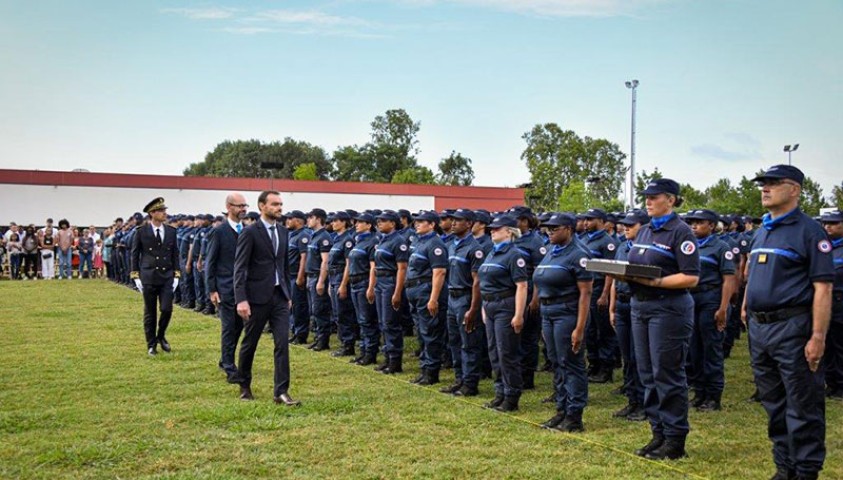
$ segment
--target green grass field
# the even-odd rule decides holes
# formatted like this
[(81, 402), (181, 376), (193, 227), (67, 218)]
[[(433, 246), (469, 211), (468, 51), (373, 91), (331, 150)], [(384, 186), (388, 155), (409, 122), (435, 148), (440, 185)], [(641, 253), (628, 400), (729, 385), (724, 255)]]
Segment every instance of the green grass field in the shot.
[[(541, 430), (536, 425), (553, 415), (552, 407), (539, 402), (550, 390), (550, 374), (539, 374), (539, 388), (523, 396), (521, 412), (509, 416), (479, 407), (493, 395), (490, 382), (481, 382), (481, 396), (464, 401), (407, 382), (418, 370), (416, 360), (405, 359), (405, 374), (392, 377), (302, 348), (292, 347), (292, 394), (303, 402), (303, 407), (290, 409), (272, 404), (271, 338), (264, 336), (255, 363), (254, 402), (239, 402), (237, 387), (227, 384), (217, 366), (219, 355), (219, 325), (217, 319), (176, 308), (168, 336), (175, 351), (152, 358), (146, 355), (141, 320), (141, 295), (101, 280), (0, 283), (0, 319), (4, 333), (0, 339), (0, 478), (559, 478), (574, 479), (655, 478), (767, 478), (774, 472), (766, 432), (766, 417), (760, 406), (743, 401), (753, 392), (744, 336), (728, 363), (724, 411), (718, 414), (691, 413), (692, 432), (688, 440), (689, 458), (669, 463), (649, 462), (630, 453), (650, 439), (647, 424), (611, 419), (611, 412), (623, 405), (623, 398), (610, 394), (615, 385), (592, 386), (585, 416), (586, 433), (571, 435)], [(841, 403), (828, 404), (828, 456), (823, 478), (843, 478)], [(444, 371), (443, 381), (451, 381), (451, 371)]]

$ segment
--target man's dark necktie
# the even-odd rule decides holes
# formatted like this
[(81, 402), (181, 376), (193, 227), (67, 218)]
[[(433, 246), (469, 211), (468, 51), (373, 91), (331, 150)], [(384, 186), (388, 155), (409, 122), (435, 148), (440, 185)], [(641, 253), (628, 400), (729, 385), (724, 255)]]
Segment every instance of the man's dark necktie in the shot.
[(162, 240), (160, 232), (160, 228), (156, 228), (156, 237), (159, 244), (163, 243), (162, 242)]
[(274, 225), (269, 227), (273, 249), (273, 255), (276, 255), (278, 250), (278, 239), (275, 231), (275, 227)]

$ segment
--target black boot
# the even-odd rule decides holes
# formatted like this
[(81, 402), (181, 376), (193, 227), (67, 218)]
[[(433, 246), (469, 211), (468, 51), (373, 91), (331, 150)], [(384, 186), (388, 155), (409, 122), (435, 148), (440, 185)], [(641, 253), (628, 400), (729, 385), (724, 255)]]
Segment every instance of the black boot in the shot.
[(555, 403), (556, 401), (556, 393), (552, 392), (549, 396), (542, 399), (541, 402), (543, 404), (551, 403)]
[(584, 427), (582, 421), (582, 412), (576, 412), (566, 416), (565, 419), (557, 428), (559, 430), (570, 433), (576, 432), (580, 432), (584, 431)]
[(455, 396), (459, 396), (463, 397), (476, 396), (479, 394), (478, 388), (476, 386), (462, 385), (459, 389), (452, 393)]
[(661, 446), (645, 454), (645, 458), (652, 460), (674, 460), (688, 456), (686, 455), (685, 448), (685, 437), (670, 437), (665, 439)]
[(354, 362), (357, 364), (362, 366), (366, 366), (376, 364), (376, 353), (366, 353), (358, 362)]
[(613, 371), (611, 367), (607, 366), (602, 366), (604, 367), (599, 368), (595, 374), (588, 377), (588, 382), (591, 383), (601, 384), (610, 383), (613, 381)]
[(421, 369), (420, 373), (414, 378), (409, 381), (409, 383), (414, 384), (418, 384), (424, 379), (426, 375), (426, 371), (425, 369)]
[(694, 408), (698, 408), (705, 403), (707, 399), (705, 393), (698, 391), (696, 391), (693, 399), (690, 400), (689, 405)]
[(346, 344), (341, 348), (331, 354), (334, 357), (354, 356), (355, 352), (353, 343), (349, 344)]
[(645, 456), (652, 451), (660, 447), (665, 441), (665, 437), (661, 434), (653, 433), (653, 437), (649, 443), (643, 447), (635, 451), (635, 454), (639, 456)]
[(775, 475), (769, 479), (772, 480), (795, 480), (797, 477), (796, 472), (781, 468), (778, 468)]
[(709, 398), (702, 404), (697, 408), (698, 411), (703, 412), (708, 412), (719, 411), (722, 409), (721, 402), (719, 398)]
[(390, 359), (387, 367), (381, 371), (386, 374), (394, 374), (403, 372), (402, 365), (402, 360), (400, 356), (394, 359)]
[(545, 429), (554, 429), (561, 425), (565, 419), (566, 415), (564, 411), (555, 413), (557, 414), (548, 420), (541, 424), (541, 427)]
[(522, 372), (523, 383), (522, 390), (531, 390), (535, 389), (534, 376), (535, 378), (535, 371), (531, 370), (526, 370)]
[(377, 365), (375, 368), (376, 371), (381, 371), (381, 372), (387, 369), (389, 365), (389, 360), (387, 357), (382, 363)]
[(193, 310), (198, 313), (203, 311), (205, 307), (206, 306), (202, 303), (199, 303), (197, 302)]
[(358, 356), (354, 357), (348, 361), (350, 362), (348, 363), (357, 364), (362, 360), (362, 359), (365, 355), (365, 353), (361, 352)]
[(440, 382), (439, 375), (439, 369), (428, 369), (424, 377), (416, 384), (424, 386), (437, 384)]
[(318, 340), (315, 345), (312, 349), (314, 351), (321, 351), (328, 350), (330, 347), (328, 338), (324, 338), (319, 340)]
[(636, 408), (625, 417), (629, 421), (643, 421), (647, 420), (646, 410), (640, 405), (636, 405)]
[(618, 418), (625, 418), (636, 409), (638, 408), (636, 404), (629, 402), (626, 406), (619, 410), (613, 413), (613, 417)]
[(589, 360), (587, 369), (586, 374), (589, 378), (590, 377), (597, 374), (600, 369), (600, 366), (599, 361), (595, 360), (593, 361)]
[(440, 388), (440, 392), (442, 393), (453, 394), (457, 391), (462, 387), (462, 383), (456, 381), (450, 385)]
[(518, 411), (519, 407), (519, 396), (505, 396), (504, 401), (494, 409), (501, 412), (509, 412)]
[(498, 407), (499, 406), (503, 403), (505, 398), (503, 394), (499, 394), (497, 392), (493, 400), (484, 404), (484, 407), (493, 409)]

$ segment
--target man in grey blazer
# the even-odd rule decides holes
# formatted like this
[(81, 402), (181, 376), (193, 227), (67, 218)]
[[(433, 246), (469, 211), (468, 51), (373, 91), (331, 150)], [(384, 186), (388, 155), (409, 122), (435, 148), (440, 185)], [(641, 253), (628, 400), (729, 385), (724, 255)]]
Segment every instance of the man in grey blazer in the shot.
[(282, 204), (280, 193), (275, 191), (263, 191), (258, 198), (258, 207), (261, 213), (260, 219), (242, 231), (237, 240), (234, 268), (234, 293), (237, 314), (243, 319), (245, 332), (240, 351), (238, 372), (229, 378), (229, 382), (240, 384), (240, 399), (245, 400), (254, 400), (251, 389), (252, 367), (256, 348), (265, 325), (269, 323), (274, 342), (274, 402), (290, 406), (297, 406), (301, 404), (288, 394), (290, 379), (288, 338), (289, 332), (289, 303), (291, 296), (289, 291), (288, 272), (289, 268), (287, 252), (288, 232), (282, 221)]

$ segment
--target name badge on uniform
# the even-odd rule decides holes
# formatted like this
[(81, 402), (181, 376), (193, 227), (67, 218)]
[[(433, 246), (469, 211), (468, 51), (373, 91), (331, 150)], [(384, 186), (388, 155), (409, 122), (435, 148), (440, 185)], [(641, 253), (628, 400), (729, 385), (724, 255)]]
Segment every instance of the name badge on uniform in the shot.
[(766, 264), (768, 258), (766, 253), (760, 253), (758, 257), (758, 263), (761, 264)]

